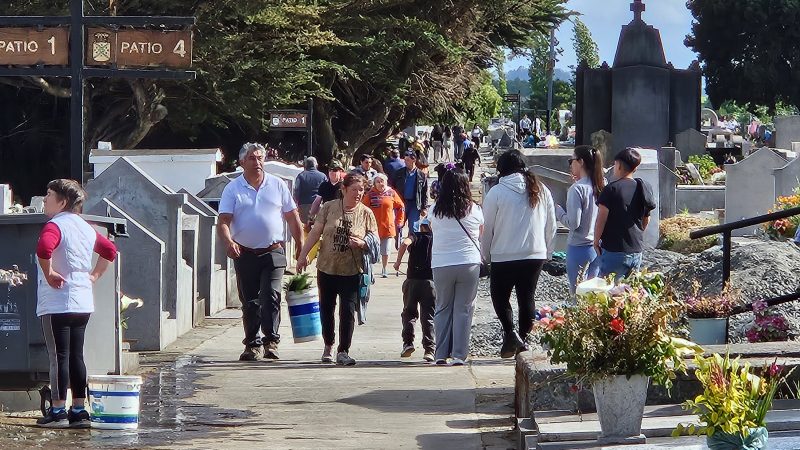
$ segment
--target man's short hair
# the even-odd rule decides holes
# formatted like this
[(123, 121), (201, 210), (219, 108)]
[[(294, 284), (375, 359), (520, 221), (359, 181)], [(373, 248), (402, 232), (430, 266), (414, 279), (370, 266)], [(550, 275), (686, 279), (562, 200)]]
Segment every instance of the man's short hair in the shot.
[(317, 160), (314, 156), (310, 156), (305, 158), (304, 165), (305, 169), (310, 169), (317, 168), (318, 164)]
[(398, 150), (393, 148), (390, 153), (393, 158), (399, 158), (400, 153), (399, 152)]
[(362, 154), (360, 158), (361, 163), (362, 162), (368, 159), (372, 159), (373, 158), (372, 155), (368, 154)]
[(636, 150), (630, 147), (623, 150), (615, 156), (614, 160), (619, 161), (627, 172), (634, 172), (641, 162), (641, 157), (640, 153)]
[(244, 161), (249, 153), (260, 150), (264, 153), (266, 157), (266, 151), (265, 147), (261, 144), (257, 143), (251, 143), (249, 142), (244, 144), (241, 148), (239, 152), (239, 156), (238, 161)]

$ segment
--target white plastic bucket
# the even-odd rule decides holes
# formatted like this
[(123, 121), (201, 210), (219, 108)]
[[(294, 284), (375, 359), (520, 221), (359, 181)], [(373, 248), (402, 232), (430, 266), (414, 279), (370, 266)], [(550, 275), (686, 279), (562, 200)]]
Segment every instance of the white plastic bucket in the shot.
[(295, 343), (301, 343), (314, 341), (321, 339), (321, 324), (317, 291), (314, 287), (303, 291), (289, 291), (287, 294), (287, 302), (291, 323), (294, 340)]
[(91, 428), (118, 430), (138, 429), (140, 405), (140, 390), (142, 383), (142, 378), (138, 376), (97, 375), (88, 377)]

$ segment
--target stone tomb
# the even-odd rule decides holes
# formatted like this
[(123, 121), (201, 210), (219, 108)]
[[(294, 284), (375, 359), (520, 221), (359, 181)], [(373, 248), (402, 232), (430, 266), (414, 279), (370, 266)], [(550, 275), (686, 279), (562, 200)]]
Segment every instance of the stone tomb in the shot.
[(126, 157), (156, 181), (170, 188), (174, 191), (185, 189), (191, 193), (197, 193), (205, 187), (205, 179), (217, 175), (217, 163), (223, 160), (219, 149), (170, 149), (148, 150), (143, 149), (129, 150), (95, 150), (91, 152), (89, 160), (94, 166), (94, 177), (97, 178), (119, 158)]
[(689, 156), (700, 156), (706, 154), (706, 147), (708, 140), (707, 135), (694, 129), (687, 129), (675, 136), (675, 145), (680, 152), (681, 158), (684, 161), (688, 161)]
[(779, 116), (774, 118), (775, 134), (774, 132), (775, 146), (776, 148), (787, 149), (792, 149), (792, 142), (800, 142), (800, 115), (792, 115), (790, 116)]
[[(158, 182), (148, 175), (129, 159), (124, 157), (118, 159), (97, 178), (89, 182), (86, 187), (90, 199), (85, 206), (87, 211), (104, 214), (107, 209), (104, 199), (108, 200), (159, 240), (165, 244), (163, 257), (161, 299), (143, 299), (146, 304), (149, 300), (160, 304), (170, 319), (175, 321), (176, 337), (188, 331), (202, 319), (200, 311), (205, 312), (205, 306), (199, 304), (196, 286), (198, 234), (198, 210), (189, 203), (186, 194), (175, 193)], [(123, 280), (129, 278), (146, 283), (141, 277), (139, 268), (159, 259), (157, 253), (137, 261), (129, 261), (122, 275)], [(157, 342), (163, 347), (172, 338), (172, 334), (166, 330), (152, 330), (160, 337), (148, 339), (148, 342)], [(156, 318), (150, 316), (151, 324), (156, 322)]]
[[(725, 221), (728, 223), (764, 214), (770, 210), (774, 204), (776, 197), (776, 179), (774, 175), (774, 170), (786, 167), (788, 162), (769, 148), (762, 148), (740, 162), (733, 164), (726, 164)], [(733, 236), (751, 235), (757, 233), (758, 225), (752, 227), (735, 230)]]
[(776, 198), (780, 196), (788, 196), (793, 195), (795, 191), (800, 185), (800, 158), (796, 158), (791, 160), (788, 164), (783, 167), (774, 170), (773, 173), (775, 181), (775, 194)]

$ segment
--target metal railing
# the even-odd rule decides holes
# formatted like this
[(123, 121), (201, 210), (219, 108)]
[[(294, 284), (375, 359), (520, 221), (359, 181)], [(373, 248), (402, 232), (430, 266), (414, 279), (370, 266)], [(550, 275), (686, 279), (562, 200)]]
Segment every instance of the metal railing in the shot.
[[(717, 234), (722, 234), (722, 242), (723, 258), (722, 262), (723, 286), (727, 285), (730, 279), (731, 267), (732, 232), (735, 230), (765, 223), (798, 215), (800, 215), (800, 207), (789, 209), (766, 214), (750, 218), (705, 228), (693, 231), (689, 235), (690, 239), (697, 239)], [(765, 300), (768, 306), (772, 306), (793, 301), (800, 299), (800, 292), (785, 295)], [(733, 310), (732, 315), (752, 311), (752, 303), (741, 305)]]

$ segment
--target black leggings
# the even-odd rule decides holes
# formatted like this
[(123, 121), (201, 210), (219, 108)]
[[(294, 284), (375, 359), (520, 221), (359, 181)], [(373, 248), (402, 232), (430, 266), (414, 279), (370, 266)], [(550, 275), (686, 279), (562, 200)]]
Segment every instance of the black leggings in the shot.
[(519, 334), (524, 339), (529, 334), (534, 322), (535, 310), (534, 299), (536, 286), (545, 260), (520, 260), (514, 261), (492, 263), (490, 281), (490, 290), (493, 306), (505, 333), (513, 332), (513, 312), (510, 302), (512, 289), (516, 290), (519, 312)]
[(359, 275), (345, 276), (330, 275), (318, 270), (318, 284), (320, 299), (320, 312), (323, 338), (326, 345), (333, 345), (335, 338), (335, 319), (334, 314), (338, 296), (340, 301), (339, 306), (339, 332), (340, 336), (337, 352), (349, 352), (355, 323), (355, 314), (358, 295)]
[(86, 399), (87, 373), (83, 355), (85, 330), (91, 314), (71, 313), (41, 315), (41, 321), (49, 358), (49, 368), (52, 397), (54, 401), (67, 399), (67, 389), (71, 388), (73, 399)]

